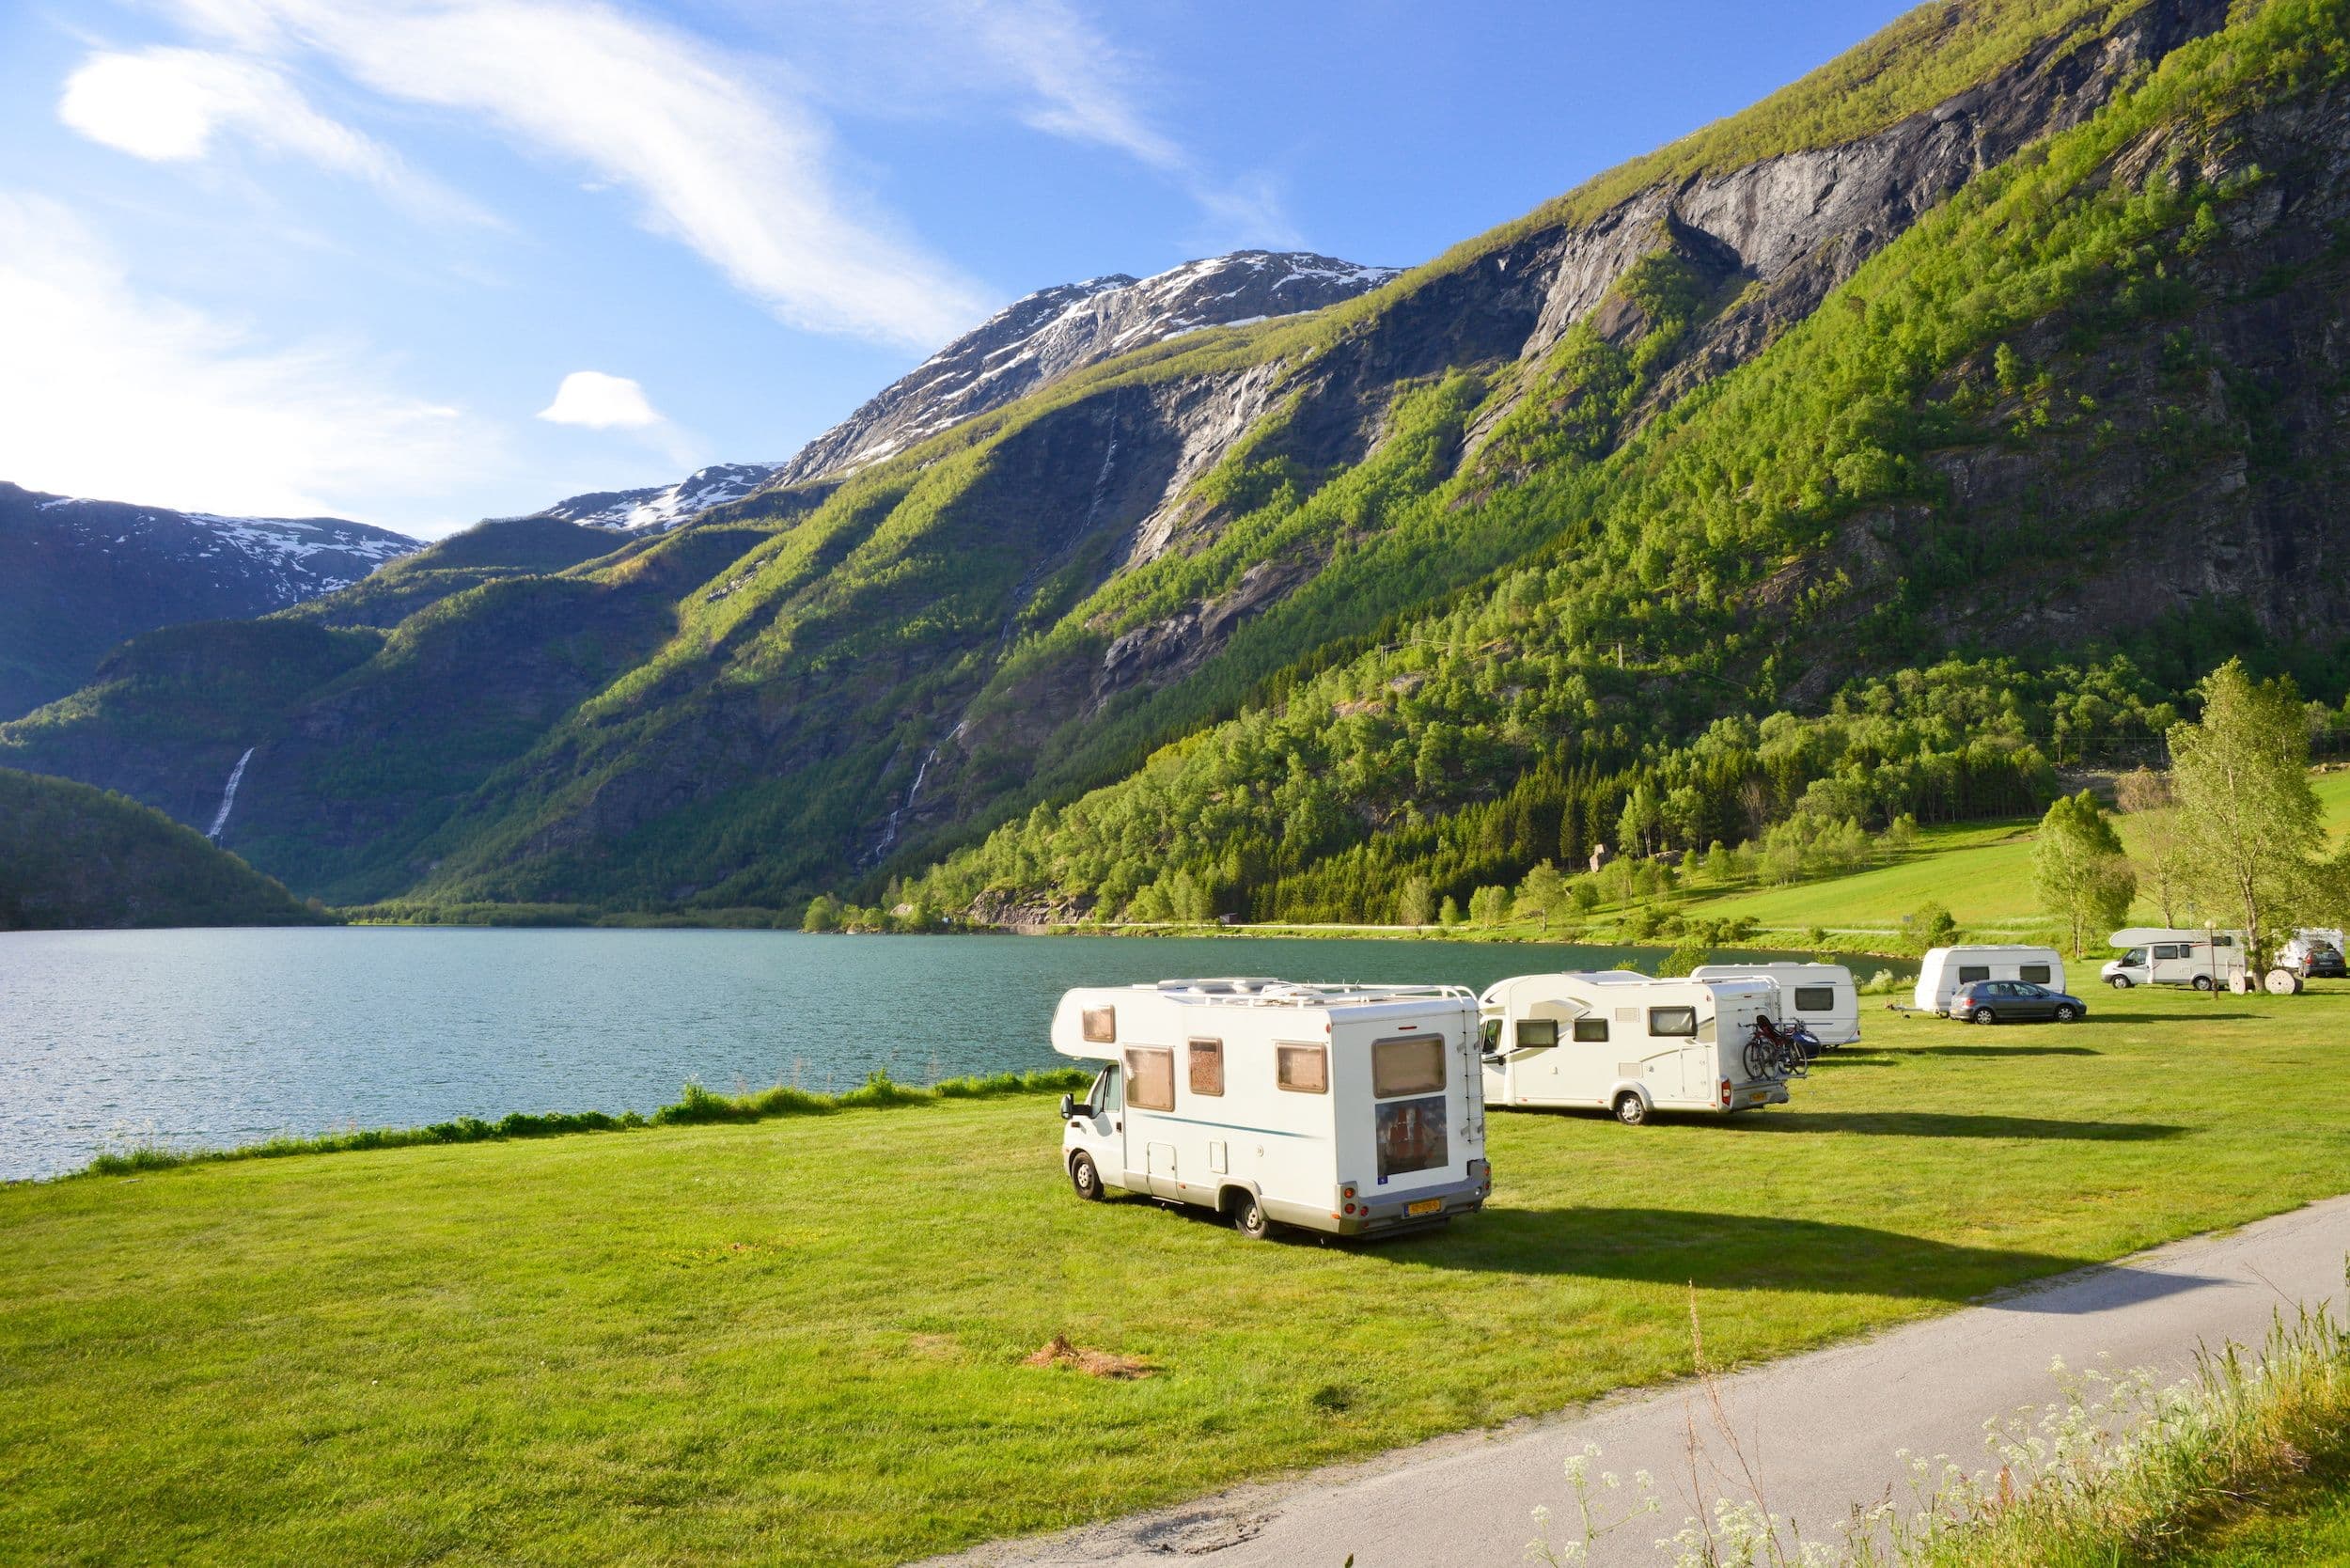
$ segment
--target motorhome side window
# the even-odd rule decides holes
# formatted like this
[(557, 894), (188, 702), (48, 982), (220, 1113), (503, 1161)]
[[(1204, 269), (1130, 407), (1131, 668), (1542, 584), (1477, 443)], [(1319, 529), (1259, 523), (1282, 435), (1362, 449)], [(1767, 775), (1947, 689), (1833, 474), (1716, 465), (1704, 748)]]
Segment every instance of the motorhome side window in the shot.
[(1559, 1042), (1557, 1020), (1540, 1019), (1524, 1019), (1516, 1022), (1514, 1037), (1516, 1045), (1521, 1048), (1540, 1048), (1555, 1046)]
[(1193, 1094), (1206, 1096), (1221, 1096), (1224, 1092), (1224, 1069), (1221, 1040), (1193, 1039), (1187, 1044), (1188, 1088)]
[(1608, 1019), (1597, 1016), (1587, 1016), (1574, 1020), (1572, 1037), (1577, 1043), (1606, 1043), (1610, 1039)]
[(2212, 938), (2212, 944), (2217, 948), (2233, 948), (2235, 945), (2232, 934), (2215, 934)]
[(1277, 1044), (1277, 1083), (1280, 1090), (1292, 1092), (1325, 1093), (1328, 1089), (1326, 1046), (1320, 1044)]
[(1087, 1043), (1111, 1043), (1116, 1038), (1115, 1007), (1085, 1008), (1082, 1012), (1082, 1037)]
[(2155, 960), (2180, 959), (2189, 956), (2189, 950), (2186, 946), (2178, 944), (2155, 945), (2153, 950)]
[(1962, 965), (1957, 972), (1960, 984), (1971, 983), (1990, 980), (1990, 971), (1988, 965)]
[(2019, 967), (2019, 976), (2022, 980), (2034, 983), (2044, 984), (2050, 983), (2052, 977), (2051, 967), (2046, 964), (2024, 964)]
[(1375, 1098), (1439, 1092), (1445, 1088), (1444, 1037), (1434, 1034), (1376, 1042), (1372, 1046), (1373, 1093)]
[(1127, 1081), (1127, 1104), (1135, 1109), (1170, 1111), (1174, 1108), (1174, 1052), (1169, 1048), (1129, 1048), (1124, 1054)]
[(1832, 1011), (1835, 1006), (1835, 994), (1833, 985), (1798, 986), (1794, 993), (1794, 1008), (1799, 1011)]
[(1665, 1007), (1649, 1009), (1649, 1032), (1652, 1037), (1694, 1037), (1698, 1032), (1697, 1011), (1694, 1007)]

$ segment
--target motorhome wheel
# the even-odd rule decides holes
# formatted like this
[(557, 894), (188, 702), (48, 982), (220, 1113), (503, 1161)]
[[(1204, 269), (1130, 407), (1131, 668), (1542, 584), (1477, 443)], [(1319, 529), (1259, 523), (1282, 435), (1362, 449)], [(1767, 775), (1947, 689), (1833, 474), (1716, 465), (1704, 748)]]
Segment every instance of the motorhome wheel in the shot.
[(1073, 1155), (1070, 1164), (1070, 1173), (1073, 1187), (1079, 1197), (1087, 1200), (1100, 1200), (1104, 1196), (1104, 1190), (1094, 1163), (1088, 1154), (1081, 1151)]
[(2214, 982), (2210, 976), (2195, 976), (2192, 982), (2193, 988), (2200, 992), (2211, 992), (2214, 988)]
[(2110, 978), (2108, 984), (2117, 991), (2124, 991), (2130, 988), (2132, 981), (2126, 975), (2116, 975)]
[(1244, 1192), (1238, 1196), (1233, 1207), (1233, 1219), (1235, 1228), (1241, 1235), (1252, 1240), (1263, 1240), (1270, 1234), (1271, 1224), (1255, 1194)]
[(1649, 1117), (1649, 1108), (1646, 1101), (1637, 1093), (1627, 1090), (1619, 1095), (1614, 1104), (1614, 1112), (1619, 1121), (1628, 1126), (1643, 1125)]

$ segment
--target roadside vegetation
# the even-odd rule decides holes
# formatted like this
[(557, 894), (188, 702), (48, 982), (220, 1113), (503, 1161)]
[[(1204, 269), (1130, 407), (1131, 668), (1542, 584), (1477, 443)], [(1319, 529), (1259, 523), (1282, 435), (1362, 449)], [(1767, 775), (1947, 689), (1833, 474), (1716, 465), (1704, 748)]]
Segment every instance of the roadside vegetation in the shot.
[[(1687, 1373), (1692, 1281), (1714, 1359), (1728, 1367), (1950, 1308), (1982, 1294), (2338, 1191), (2350, 1105), (2307, 1089), (2337, 1069), (2350, 990), (2322, 982), (2297, 997), (2121, 994), (2070, 1027), (1989, 1031), (1872, 1012), (1865, 1043), (1821, 1060), (1787, 1111), (1630, 1130), (1596, 1116), (1494, 1115), (1497, 1205), (1445, 1232), (1374, 1247), (1244, 1243), (1226, 1226), (1135, 1200), (1080, 1204), (1058, 1169), (1058, 1124), (1043, 1093), (576, 1137), (236, 1161), (0, 1188), (0, 1560), (70, 1563), (621, 1560), (870, 1563), (1131, 1512), (1217, 1487)], [(1058, 1338), (1148, 1371), (1116, 1379), (1021, 1363)]]
[[(1766, 1494), (1717, 1498), (1703, 1517), (1686, 1516), (1671, 1536), (1657, 1536), (1658, 1560), (1682, 1568), (2253, 1568), (2264, 1564), (2339, 1562), (2350, 1538), (2350, 1334), (2327, 1305), (2279, 1310), (2264, 1343), (2201, 1347), (2192, 1376), (2166, 1385), (2152, 1372), (2052, 1369), (2060, 1398), (2034, 1412), (1991, 1421), (1983, 1454), (1907, 1458), (1907, 1490), (1854, 1511), (1829, 1532), (1805, 1532), (1772, 1513)], [(1591, 1475), (1604, 1452), (1590, 1445), (1565, 1464), (1569, 1508), (1536, 1507), (1528, 1557), (1557, 1566), (1586, 1560), (1595, 1540), (1638, 1526), (1653, 1534), (1668, 1521), (1651, 1476)]]

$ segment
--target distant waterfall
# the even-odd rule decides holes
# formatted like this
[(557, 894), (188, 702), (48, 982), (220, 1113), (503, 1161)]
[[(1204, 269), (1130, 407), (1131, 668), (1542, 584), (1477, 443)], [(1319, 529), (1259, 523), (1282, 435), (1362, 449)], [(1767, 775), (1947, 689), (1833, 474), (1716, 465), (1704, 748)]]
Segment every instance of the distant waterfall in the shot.
[(208, 839), (217, 841), (228, 821), (243, 773), (256, 748), (248, 747), (236, 762), (227, 779), (219, 808), (207, 834)]
[(932, 746), (920, 761), (911, 785), (901, 804), (890, 812), (880, 839), (868, 853), (868, 863), (877, 862), (896, 840), (901, 816), (914, 807), (928, 769), (937, 757), (938, 746)]

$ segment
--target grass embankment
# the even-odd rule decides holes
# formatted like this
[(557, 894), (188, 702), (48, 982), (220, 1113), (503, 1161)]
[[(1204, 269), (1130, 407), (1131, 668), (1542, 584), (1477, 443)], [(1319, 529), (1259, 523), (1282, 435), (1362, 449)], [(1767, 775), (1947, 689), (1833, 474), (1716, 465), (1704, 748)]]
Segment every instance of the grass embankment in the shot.
[[(2311, 1090), (2337, 1075), (2350, 989), (2281, 998), (2128, 993), (2079, 1026), (1986, 1030), (1872, 1013), (1870, 1043), (1824, 1061), (1786, 1112), (1636, 1130), (1580, 1116), (1494, 1116), (1496, 1207), (1445, 1232), (1370, 1248), (1246, 1244), (1224, 1226), (1133, 1200), (1084, 1206), (1065, 1187), (1048, 1100), (957, 1102), (735, 1125), (228, 1163), (0, 1189), (0, 1558), (55, 1562), (888, 1561), (983, 1538), (1063, 1526), (1685, 1372), (1691, 1282), (1715, 1356), (1734, 1363), (1942, 1309), (1991, 1289), (2295, 1205), (2350, 1181), (2350, 1101)], [(1156, 1369), (1130, 1383), (1018, 1364), (1056, 1334)]]
[(2111, 1568), (2117, 1564), (2210, 1568), (2350, 1561), (2350, 1333), (2327, 1307), (2280, 1312), (2264, 1345), (2203, 1349), (2194, 1378), (2160, 1388), (2149, 1373), (2068, 1375), (2067, 1399), (2047, 1408), (2036, 1424), (2013, 1418), (1994, 1441), (2004, 1462), (1995, 1480), (1948, 1475), (1916, 1515), (1893, 1520), (1897, 1561), (1919, 1568)]
[(650, 1113), (588, 1111), (508, 1114), (494, 1121), (468, 1116), (423, 1126), (368, 1128), (309, 1136), (280, 1136), (230, 1147), (183, 1148), (150, 1142), (100, 1153), (80, 1175), (118, 1176), (203, 1163), (449, 1144), (505, 1141), (568, 1135), (725, 1122), (753, 1122), (791, 1116), (830, 1115), (848, 1110), (898, 1107), (948, 1100), (986, 1099), (1082, 1089), (1092, 1077), (1090, 1070), (1073, 1068), (949, 1078), (926, 1087), (899, 1084), (878, 1070), (859, 1088), (831, 1095), (782, 1084), (756, 1092), (727, 1096), (688, 1081), (679, 1101)]

